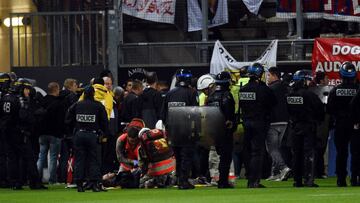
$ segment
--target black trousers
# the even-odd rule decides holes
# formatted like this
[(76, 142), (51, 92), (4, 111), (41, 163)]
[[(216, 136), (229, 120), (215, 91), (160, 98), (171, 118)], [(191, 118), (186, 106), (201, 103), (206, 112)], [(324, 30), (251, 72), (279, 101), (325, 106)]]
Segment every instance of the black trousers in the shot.
[(294, 181), (302, 184), (302, 179), (304, 176), (304, 184), (310, 185), (314, 183), (314, 176), (315, 156), (316, 134), (316, 124), (309, 122), (299, 122), (290, 125), (290, 131), (292, 138), (293, 165), (294, 175)]
[(190, 175), (190, 172), (192, 165), (193, 156), (195, 152), (195, 146), (191, 145), (189, 146), (174, 146), (173, 149), (176, 160), (176, 174), (179, 179), (179, 184), (183, 184), (183, 183), (187, 182)]
[(116, 155), (116, 143), (117, 137), (114, 136), (116, 135), (109, 135), (107, 141), (107, 142), (102, 144), (102, 166), (101, 168), (102, 174), (105, 174), (109, 172), (113, 172), (117, 170), (119, 166)]
[[(343, 121), (339, 120), (336, 121), (335, 130), (335, 136), (336, 158), (336, 174), (338, 178), (342, 179), (346, 178), (347, 174), (347, 161), (349, 154), (349, 146), (351, 139), (354, 134), (354, 127), (352, 123), (350, 122)], [(351, 163), (353, 159), (354, 161), (353, 157), (352, 157)]]
[(219, 168), (219, 184), (223, 184), (228, 183), (228, 177), (231, 163), (232, 159), (233, 145), (233, 134), (231, 130), (227, 130), (225, 134), (218, 139), (216, 141), (216, 150), (220, 157)]
[[(352, 177), (356, 178), (356, 177), (360, 178), (360, 130), (354, 130), (354, 133), (351, 139), (351, 143), (350, 147), (352, 157), (351, 164)], [(360, 179), (359, 180), (360, 182)]]
[(61, 144), (60, 156), (59, 163), (59, 176), (58, 178), (59, 182), (64, 183), (66, 183), (67, 179), (67, 171), (68, 173), (67, 167), (70, 156), (74, 155), (73, 152), (73, 139), (69, 137), (62, 139)]
[[(101, 170), (100, 172), (101, 164), (101, 147), (98, 141), (98, 137), (96, 133), (90, 132), (84, 132), (80, 131), (75, 134), (74, 139), (75, 157), (75, 161), (74, 178), (75, 182), (82, 182), (86, 178), (91, 181), (101, 181)], [(86, 173), (88, 177), (85, 176)]]
[(247, 178), (249, 184), (255, 184), (259, 183), (262, 176), (263, 160), (264, 154), (266, 149), (265, 146), (265, 140), (267, 132), (269, 125), (268, 123), (263, 121), (249, 120), (244, 120), (244, 145), (245, 149), (244, 153), (247, 158), (248, 162), (247, 171)]
[[(17, 131), (9, 131), (11, 132), (6, 132), (7, 136), (6, 138), (8, 147), (8, 166), (9, 172), (8, 170), (9, 179), (11, 186), (20, 186), (24, 185), (22, 175), (27, 175), (30, 182), (30, 187), (40, 183), (41, 181), (38, 173), (36, 164), (37, 158), (32, 148), (32, 144), (29, 139)], [(23, 174), (21, 166), (21, 162), (26, 168), (26, 174)]]
[(0, 134), (0, 184), (5, 184), (7, 181), (7, 146), (3, 131), (2, 133), (1, 131)]

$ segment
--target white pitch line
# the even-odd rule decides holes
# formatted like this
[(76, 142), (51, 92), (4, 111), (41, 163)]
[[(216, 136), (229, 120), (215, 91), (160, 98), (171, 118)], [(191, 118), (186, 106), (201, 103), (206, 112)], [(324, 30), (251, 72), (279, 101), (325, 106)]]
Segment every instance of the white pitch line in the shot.
[(323, 194), (309, 195), (307, 196), (315, 197), (319, 197), (334, 196), (359, 196), (360, 194), (358, 193), (344, 193), (340, 194)]

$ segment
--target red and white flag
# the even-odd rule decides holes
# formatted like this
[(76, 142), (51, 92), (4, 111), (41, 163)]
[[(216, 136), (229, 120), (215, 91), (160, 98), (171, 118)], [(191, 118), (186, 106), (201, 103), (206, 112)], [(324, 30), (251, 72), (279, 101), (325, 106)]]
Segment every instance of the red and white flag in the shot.
[[(321, 1), (309, 0), (302, 0), (304, 18), (321, 18), (333, 20), (349, 21), (356, 22), (360, 22), (360, 0), (325, 0)], [(277, 11), (276, 16), (282, 18), (296, 18), (296, 0), (277, 0)]]
[(123, 13), (139, 18), (151, 21), (174, 24), (175, 10), (175, 8), (176, 0), (122, 0), (122, 9)]

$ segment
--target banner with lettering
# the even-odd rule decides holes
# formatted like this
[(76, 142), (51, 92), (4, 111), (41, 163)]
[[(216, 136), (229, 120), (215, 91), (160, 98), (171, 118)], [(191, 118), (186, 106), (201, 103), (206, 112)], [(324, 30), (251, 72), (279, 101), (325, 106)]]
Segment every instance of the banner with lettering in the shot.
[(176, 0), (122, 0), (122, 12), (128, 15), (130, 15), (139, 18), (151, 21), (174, 24), (175, 10), (175, 8)]
[[(357, 71), (360, 72), (360, 38), (317, 38), (314, 43), (312, 58), (312, 69), (314, 73), (319, 72), (317, 71), (325, 72), (329, 78), (331, 86), (337, 84), (341, 81), (339, 73), (338, 73), (342, 63), (346, 61), (352, 62), (355, 66)], [(360, 75), (358, 72), (358, 77), (360, 80)]]
[[(209, 28), (221, 25), (228, 23), (228, 7), (227, 0), (209, 0), (208, 3), (209, 3), (208, 14), (208, 26)], [(188, 32), (197, 31), (202, 30), (202, 17), (201, 0), (187, 0), (188, 23)]]
[[(324, 0), (320, 1), (308, 0), (302, 0), (304, 18), (312, 19), (317, 18), (321, 18), (333, 20), (349, 21), (356, 22), (360, 22), (360, 0)], [(276, 16), (280, 18), (296, 18), (296, 0), (277, 0), (277, 11)]]
[(264, 52), (257, 60), (250, 62), (239, 62), (234, 59), (218, 40), (215, 43), (211, 60), (210, 65), (210, 73), (213, 74), (217, 74), (227, 69), (230, 70), (237, 70), (243, 67), (243, 66), (247, 66), (252, 64), (256, 62), (261, 64), (268, 68), (273, 67), (271, 66), (276, 66), (277, 61), (276, 56), (277, 58), (277, 52), (278, 40), (273, 40)]

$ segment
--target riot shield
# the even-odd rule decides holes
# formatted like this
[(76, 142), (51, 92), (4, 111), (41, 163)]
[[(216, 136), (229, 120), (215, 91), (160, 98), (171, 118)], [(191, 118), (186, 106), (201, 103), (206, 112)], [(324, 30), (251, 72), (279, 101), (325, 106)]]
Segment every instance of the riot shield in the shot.
[(313, 87), (312, 86), (309, 90), (315, 93), (320, 99), (324, 104), (327, 104), (328, 97), (331, 90), (334, 86), (324, 85), (318, 85), (320, 86)]
[(217, 107), (207, 106), (199, 107), (193, 106), (195, 107), (186, 106), (188, 107), (170, 107), (168, 112), (167, 125), (169, 140), (170, 145), (175, 146), (182, 146), (197, 143), (207, 148), (214, 144), (215, 138), (224, 134), (225, 130), (225, 120), (219, 108)]

